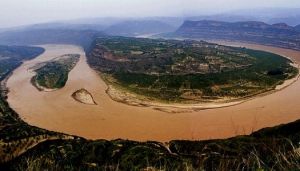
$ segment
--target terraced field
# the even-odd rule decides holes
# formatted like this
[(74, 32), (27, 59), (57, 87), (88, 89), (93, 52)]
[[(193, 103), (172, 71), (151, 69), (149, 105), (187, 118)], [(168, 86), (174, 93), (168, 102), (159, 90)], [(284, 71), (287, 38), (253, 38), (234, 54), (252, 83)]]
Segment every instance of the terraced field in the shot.
[(266, 92), (275, 89), (276, 86), (281, 84), (286, 80), (294, 77), (298, 74), (298, 69), (291, 65), (292, 61), (279, 55), (267, 52), (236, 47), (229, 47), (201, 41), (195, 41), (187, 40), (183, 41), (173, 40), (159, 40), (136, 38), (112, 37), (105, 37), (97, 39), (92, 50), (88, 56), (88, 61), (91, 66), (102, 73), (104, 80), (118, 90), (126, 91), (136, 94), (136, 97), (145, 100), (153, 100), (170, 103), (170, 102), (191, 103), (223, 101), (228, 101), (251, 96)]

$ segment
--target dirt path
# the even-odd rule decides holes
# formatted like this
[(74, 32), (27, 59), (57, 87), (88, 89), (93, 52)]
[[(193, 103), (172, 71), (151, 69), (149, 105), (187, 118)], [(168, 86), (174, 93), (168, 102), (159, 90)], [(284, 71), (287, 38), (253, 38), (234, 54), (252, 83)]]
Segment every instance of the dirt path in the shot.
[[(264, 127), (273, 126), (278, 124), (290, 122), (300, 118), (300, 107), (299, 103), (300, 95), (300, 81), (298, 81), (287, 88), (272, 94), (254, 99), (238, 105), (224, 108), (204, 110), (188, 113), (172, 114), (149, 108), (131, 106), (116, 102), (110, 99), (104, 91), (108, 88), (95, 71), (89, 68), (86, 62), (86, 58), (83, 52), (79, 47), (67, 45), (45, 45), (46, 52), (33, 60), (25, 62), (21, 67), (17, 68), (9, 79), (7, 85), (10, 90), (8, 97), (8, 102), (21, 116), (25, 121), (33, 125), (52, 130), (81, 136), (93, 139), (114, 139), (119, 138), (137, 140), (149, 140), (166, 141), (174, 139), (185, 139), (194, 140), (216, 138), (224, 138), (234, 136), (238, 134), (247, 134), (253, 131)], [(40, 92), (30, 84), (30, 80), (33, 75), (28, 69), (40, 61), (46, 61), (66, 53), (77, 53), (82, 55), (78, 63), (70, 73), (68, 82), (64, 88), (53, 92)], [(300, 64), (300, 52), (278, 48), (256, 45), (243, 44), (243, 46), (256, 49), (269, 51), (290, 57)], [(93, 95), (95, 102), (99, 105), (85, 105), (74, 100), (71, 96), (73, 92), (82, 88), (87, 90)]]

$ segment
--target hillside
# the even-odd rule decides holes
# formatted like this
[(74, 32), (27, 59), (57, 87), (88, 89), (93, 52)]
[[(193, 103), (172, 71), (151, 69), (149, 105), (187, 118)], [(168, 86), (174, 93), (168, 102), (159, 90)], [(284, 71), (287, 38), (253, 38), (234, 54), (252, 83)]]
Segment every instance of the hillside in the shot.
[(151, 34), (156, 34), (161, 33), (174, 31), (177, 28), (172, 27), (172, 26), (162, 22), (153, 20), (140, 20), (142, 21), (137, 20), (135, 21), (126, 21), (115, 24), (109, 27), (105, 30), (104, 31), (105, 33), (113, 35), (126, 36), (135, 36)]
[(31, 59), (36, 56), (44, 52), (45, 51), (41, 48), (34, 47), (14, 46), (0, 46), (0, 81), (2, 81), (13, 69), (17, 68), (21, 64), (23, 60), (27, 60)]
[(91, 43), (97, 35), (103, 35), (103, 33), (97, 31), (87, 30), (83, 30), (61, 29), (20, 29), (22, 30), (13, 31), (9, 31), (0, 33), (0, 44), (13, 45), (21, 45), (44, 44), (53, 44), (57, 43), (62, 44), (72, 44), (79, 45), (85, 48), (89, 47)]
[(200, 21), (185, 21), (183, 24), (174, 34), (175, 37), (189, 38), (198, 39), (218, 39), (240, 41), (244, 41), (276, 46), (281, 47), (296, 49), (300, 50), (300, 33), (294, 27), (281, 23), (271, 25), (261, 22), (254, 21), (244, 22), (235, 22), (235, 23), (215, 21), (202, 20)]

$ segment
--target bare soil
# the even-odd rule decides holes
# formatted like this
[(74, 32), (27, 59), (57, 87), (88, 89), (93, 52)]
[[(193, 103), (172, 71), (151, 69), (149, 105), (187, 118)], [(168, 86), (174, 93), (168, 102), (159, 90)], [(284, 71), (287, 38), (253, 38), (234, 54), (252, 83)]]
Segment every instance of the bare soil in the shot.
[(93, 105), (96, 105), (96, 103), (93, 99), (93, 97), (88, 91), (84, 89), (82, 89), (75, 91), (72, 95), (72, 97), (76, 100), (81, 103)]

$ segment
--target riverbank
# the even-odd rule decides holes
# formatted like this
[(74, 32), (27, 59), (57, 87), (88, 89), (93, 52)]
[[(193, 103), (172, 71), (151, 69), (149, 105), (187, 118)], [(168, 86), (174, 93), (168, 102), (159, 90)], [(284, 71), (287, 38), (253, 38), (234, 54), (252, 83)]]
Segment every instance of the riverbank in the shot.
[(106, 84), (108, 84), (108, 88), (106, 92), (111, 98), (117, 102), (123, 103), (129, 105), (141, 107), (150, 107), (154, 109), (170, 113), (182, 113), (210, 109), (228, 107), (240, 104), (255, 98), (269, 95), (278, 91), (280, 91), (296, 82), (299, 78), (300, 75), (299, 70), (299, 65), (295, 62), (290, 65), (292, 65), (298, 69), (298, 74), (294, 77), (290, 79), (286, 80), (281, 84), (277, 85), (273, 90), (267, 90), (263, 92), (258, 92), (252, 95), (247, 96), (238, 98), (224, 98), (216, 100), (205, 101), (189, 103), (188, 104), (184, 103), (166, 103), (158, 101), (136, 94), (130, 92), (121, 87), (117, 88), (106, 80)]

